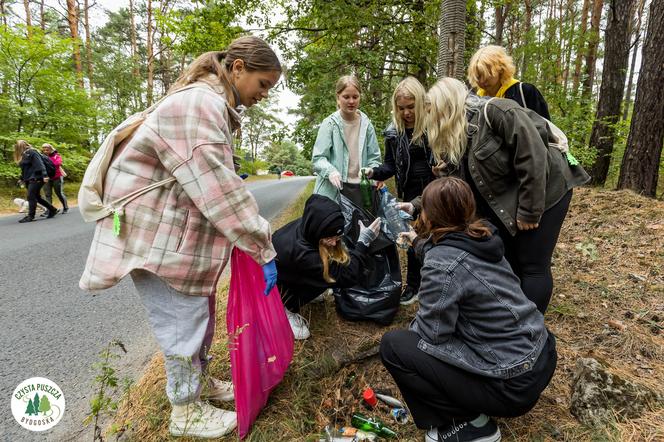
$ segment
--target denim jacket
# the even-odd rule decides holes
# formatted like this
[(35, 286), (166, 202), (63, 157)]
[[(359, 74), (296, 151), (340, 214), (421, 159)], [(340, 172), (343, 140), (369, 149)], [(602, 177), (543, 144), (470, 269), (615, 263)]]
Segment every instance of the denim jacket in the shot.
[(497, 234), (481, 239), (474, 239), (463, 233), (450, 233), (436, 244), (425, 240), (417, 240), (415, 246), (416, 252), (420, 257), (424, 254), (421, 286), (419, 292), (419, 309), (409, 328), (421, 336), (418, 346), (419, 349), (443, 361), (472, 373), (493, 378), (508, 379), (530, 371), (537, 360), (548, 337), (543, 316), (521, 290), (519, 281), (503, 256), (504, 250), (502, 241)]

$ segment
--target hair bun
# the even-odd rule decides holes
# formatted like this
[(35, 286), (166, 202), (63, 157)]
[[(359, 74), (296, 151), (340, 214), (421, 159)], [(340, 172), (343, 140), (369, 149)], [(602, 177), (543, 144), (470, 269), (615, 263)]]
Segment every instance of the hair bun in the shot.
[(220, 59), (224, 59), (227, 55), (227, 51), (219, 51), (218, 54)]

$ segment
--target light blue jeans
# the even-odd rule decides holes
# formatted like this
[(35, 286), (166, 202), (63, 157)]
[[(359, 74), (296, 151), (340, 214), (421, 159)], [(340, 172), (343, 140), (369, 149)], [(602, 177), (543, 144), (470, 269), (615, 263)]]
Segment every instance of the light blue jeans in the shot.
[(164, 355), (167, 380), (166, 391), (169, 401), (175, 405), (183, 405), (199, 399), (202, 384), (202, 379), (207, 367), (208, 355), (215, 329), (215, 293), (208, 297), (186, 295), (172, 288), (156, 275), (144, 270), (135, 270), (131, 272), (131, 277), (145, 307), (155, 336)]

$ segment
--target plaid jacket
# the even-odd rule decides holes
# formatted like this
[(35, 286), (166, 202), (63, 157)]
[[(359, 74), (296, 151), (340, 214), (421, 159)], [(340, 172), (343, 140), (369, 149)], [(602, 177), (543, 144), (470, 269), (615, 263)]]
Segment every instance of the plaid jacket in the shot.
[(217, 282), (235, 245), (246, 252), (261, 265), (275, 258), (269, 223), (259, 215), (256, 202), (234, 171), (231, 129), (238, 125), (238, 115), (226, 102), (223, 87), (206, 82), (199, 87), (176, 93), (166, 98), (124, 144), (116, 148), (119, 152), (109, 168), (105, 179), (103, 199), (105, 203), (172, 176), (177, 180), (153, 190), (128, 203), (121, 218), (120, 236), (113, 235), (113, 216), (98, 220), (85, 269), (78, 286), (85, 290), (97, 290), (111, 287), (134, 269), (144, 269), (157, 275), (178, 291), (186, 294), (207, 296), (215, 292)]

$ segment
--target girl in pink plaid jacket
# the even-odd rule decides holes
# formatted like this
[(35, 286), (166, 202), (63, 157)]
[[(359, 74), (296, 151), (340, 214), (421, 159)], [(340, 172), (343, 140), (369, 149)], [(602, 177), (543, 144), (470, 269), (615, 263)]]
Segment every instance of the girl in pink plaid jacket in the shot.
[(176, 181), (148, 192), (125, 205), (120, 236), (113, 234), (113, 217), (103, 218), (98, 222), (80, 287), (86, 290), (110, 288), (129, 273), (145, 306), (155, 335), (164, 354), (167, 378), (167, 395), (173, 407), (170, 420), (170, 433), (177, 436), (220, 437), (236, 427), (236, 413), (216, 408), (200, 399), (202, 393), (212, 400), (233, 400), (233, 385), (204, 375), (215, 324), (215, 295), (217, 282), (228, 260), (233, 246), (239, 247), (263, 266), (268, 292), (276, 281), (275, 251), (272, 245), (269, 223), (259, 215), (256, 202), (233, 169), (232, 132), (239, 127), (239, 116), (235, 109), (239, 104), (249, 108), (265, 97), (281, 76), (282, 68), (273, 50), (260, 38), (249, 36), (240, 38), (231, 43), (226, 51), (210, 52), (201, 55), (186, 69), (168, 95), (118, 151), (105, 177), (103, 201), (111, 201), (172, 176)]

